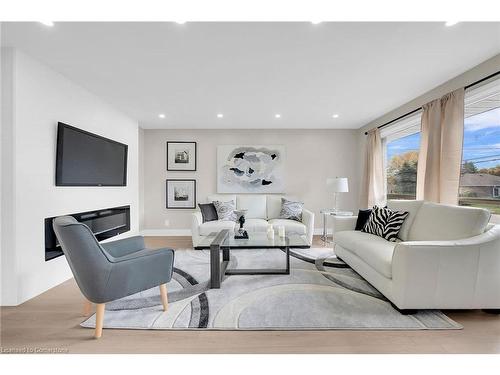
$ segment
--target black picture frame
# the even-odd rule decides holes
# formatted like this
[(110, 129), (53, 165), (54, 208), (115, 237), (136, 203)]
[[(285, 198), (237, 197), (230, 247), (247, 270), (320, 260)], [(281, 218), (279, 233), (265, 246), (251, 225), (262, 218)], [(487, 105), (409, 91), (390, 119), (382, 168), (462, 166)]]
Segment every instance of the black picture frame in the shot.
[[(166, 144), (166, 163), (167, 171), (197, 171), (197, 142), (191, 141), (167, 141)], [(189, 144), (194, 145), (194, 168), (175, 169), (170, 167), (169, 162), (170, 162), (169, 157), (169, 149), (171, 144)]]
[[(166, 196), (166, 208), (169, 209), (196, 209), (197, 204), (196, 189), (197, 191), (196, 180), (194, 179), (166, 179), (165, 190)], [(174, 183), (176, 182), (192, 182), (193, 184), (193, 204), (189, 206), (175, 206), (169, 205), (169, 184)]]

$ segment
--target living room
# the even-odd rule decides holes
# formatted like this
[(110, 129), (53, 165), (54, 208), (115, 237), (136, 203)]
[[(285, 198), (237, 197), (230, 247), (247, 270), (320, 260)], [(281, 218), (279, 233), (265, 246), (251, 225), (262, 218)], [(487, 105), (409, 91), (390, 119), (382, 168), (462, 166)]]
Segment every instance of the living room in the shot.
[(321, 353), (498, 354), (500, 346), (500, 21), (441, 16), (439, 21), (393, 22), (282, 20), (248, 20), (234, 15), (220, 21), (184, 16), (187, 21), (123, 19), (110, 22), (41, 16), (29, 21), (1, 17), (1, 279), (1, 353), (163, 353)]

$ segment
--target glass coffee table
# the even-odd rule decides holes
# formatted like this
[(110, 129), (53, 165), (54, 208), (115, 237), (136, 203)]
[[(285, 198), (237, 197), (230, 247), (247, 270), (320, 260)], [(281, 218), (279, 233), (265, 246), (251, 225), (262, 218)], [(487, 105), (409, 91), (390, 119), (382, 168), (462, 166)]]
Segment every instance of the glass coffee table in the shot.
[[(269, 239), (266, 233), (250, 233), (248, 239), (234, 239), (234, 232), (226, 229), (216, 233), (212, 233), (201, 240), (194, 248), (198, 250), (210, 250), (210, 288), (220, 288), (221, 282), (225, 275), (286, 275), (290, 273), (290, 248), (309, 248), (310, 246), (304, 237), (297, 234), (292, 233), (284, 237), (275, 236), (274, 239)], [(280, 249), (284, 251), (285, 255), (285, 267), (276, 269), (228, 269), (227, 267), (230, 260), (231, 251), (242, 249)], [(222, 263), (221, 260), (221, 250), (222, 252)]]

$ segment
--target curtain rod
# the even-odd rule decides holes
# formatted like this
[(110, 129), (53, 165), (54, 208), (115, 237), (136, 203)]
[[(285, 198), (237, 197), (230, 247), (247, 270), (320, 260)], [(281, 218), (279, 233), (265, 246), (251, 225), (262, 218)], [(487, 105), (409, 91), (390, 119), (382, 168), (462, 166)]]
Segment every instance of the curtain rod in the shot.
[[(402, 115), (397, 118), (383, 124), (376, 128), (380, 129), (389, 125), (405, 117), (417, 112), (421, 110), (421, 107)], [(491, 74), (464, 87), (464, 90), (466, 90), (495, 76), (500, 74), (500, 71), (498, 71), (492, 74)], [(365, 131), (365, 135), (369, 134)]]

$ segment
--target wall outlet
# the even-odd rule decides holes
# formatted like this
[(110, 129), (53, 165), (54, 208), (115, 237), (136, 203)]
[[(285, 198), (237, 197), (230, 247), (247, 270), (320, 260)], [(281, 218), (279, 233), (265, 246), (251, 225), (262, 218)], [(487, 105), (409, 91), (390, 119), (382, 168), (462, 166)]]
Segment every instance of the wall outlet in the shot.
[(170, 225), (170, 220), (166, 219), (165, 221), (164, 219), (164, 225), (167, 227), (171, 226)]

